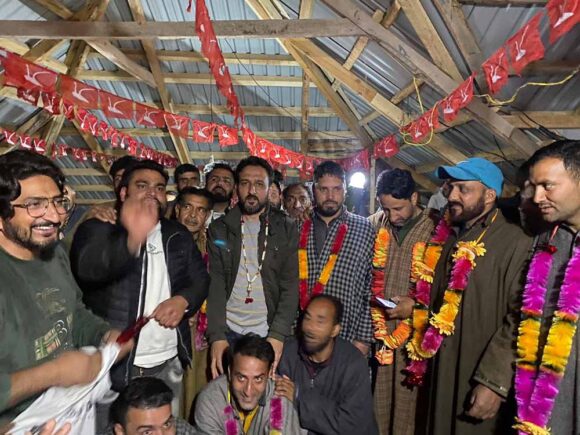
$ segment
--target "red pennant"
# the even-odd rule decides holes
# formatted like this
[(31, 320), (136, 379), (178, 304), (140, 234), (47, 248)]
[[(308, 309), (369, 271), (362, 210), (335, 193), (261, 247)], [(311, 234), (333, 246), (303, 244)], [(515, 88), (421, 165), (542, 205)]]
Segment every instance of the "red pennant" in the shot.
[(102, 109), (106, 117), (110, 118), (133, 119), (133, 101), (123, 98), (117, 96), (106, 92), (100, 91), (100, 96)]
[(508, 79), (509, 68), (507, 60), (507, 55), (505, 47), (502, 47), (498, 50), (484, 62), (482, 66), (486, 79), (490, 93), (495, 94), (501, 90), (507, 83)]
[(474, 75), (471, 75), (457, 88), (442, 101), (443, 112), (444, 120), (447, 122), (452, 122), (457, 116), (459, 110), (467, 106), (473, 98), (473, 85)]
[(549, 0), (546, 6), (550, 24), (550, 32), (549, 39), (550, 43), (554, 43), (558, 39), (573, 28), (576, 24), (580, 22), (580, 0)]
[(209, 123), (201, 121), (195, 120), (193, 122), (193, 141), (200, 143), (212, 143), (214, 139), (214, 132), (216, 125), (213, 123)]
[(39, 66), (11, 53), (7, 53), (7, 56), (4, 62), (5, 72), (5, 85), (32, 90), (49, 92), (55, 92), (58, 74), (45, 68)]
[(163, 128), (165, 125), (165, 123), (162, 111), (146, 106), (140, 104), (136, 104), (136, 111), (135, 109), (136, 120), (138, 123), (147, 127), (152, 127)]
[(20, 138), (20, 143), (22, 147), (28, 150), (31, 150), (32, 148), (32, 137), (25, 135), (21, 135)]
[(256, 147), (257, 137), (254, 132), (250, 129), (246, 127), (245, 126), (242, 130), (243, 141), (244, 141), (250, 153), (250, 154), (255, 155), (255, 151)]
[(11, 145), (15, 145), (17, 142), (19, 138), (19, 137), (18, 133), (9, 131), (8, 130), (4, 130), (4, 132), (6, 139), (7, 143)]
[(46, 145), (47, 145), (45, 140), (38, 138), (34, 138), (36, 139), (33, 139), (34, 151), (40, 154), (44, 154), (46, 150)]
[(401, 132), (409, 136), (411, 141), (416, 143), (420, 141), (428, 135), (435, 129), (440, 127), (438, 118), (437, 105), (430, 110), (426, 112), (418, 118), (401, 129)]
[(399, 145), (394, 135), (392, 135), (384, 138), (376, 144), (375, 144), (373, 152), (373, 157), (376, 158), (384, 157), (387, 158), (391, 157), (395, 155), (399, 152)]
[(70, 121), (74, 119), (75, 115), (75, 109), (74, 105), (66, 101), (62, 102), (63, 109), (63, 113), (68, 120)]
[(524, 26), (513, 36), (506, 43), (510, 55), (512, 68), (516, 74), (520, 75), (522, 71), (529, 63), (544, 58), (544, 46), (541, 40), (539, 29), (539, 22), (543, 12), (539, 12)]
[(219, 143), (221, 147), (237, 145), (239, 141), (238, 137), (238, 133), (237, 129), (233, 128), (223, 125), (218, 125), (217, 127), (218, 131)]
[(87, 109), (99, 109), (99, 91), (93, 87), (85, 84), (66, 75), (61, 75), (61, 91), (64, 99), (70, 103), (79, 107)]
[(32, 89), (23, 88), (19, 87), (17, 90), (17, 97), (35, 106), (39, 103), (38, 102), (40, 95), (38, 90)]
[(165, 113), (165, 122), (169, 130), (174, 133), (183, 138), (189, 138), (189, 133), (190, 119), (187, 117), (173, 114), (169, 113)]
[(61, 113), (61, 105), (62, 99), (55, 92), (51, 93), (42, 92), (41, 95), (42, 100), (44, 109), (53, 115), (57, 115)]

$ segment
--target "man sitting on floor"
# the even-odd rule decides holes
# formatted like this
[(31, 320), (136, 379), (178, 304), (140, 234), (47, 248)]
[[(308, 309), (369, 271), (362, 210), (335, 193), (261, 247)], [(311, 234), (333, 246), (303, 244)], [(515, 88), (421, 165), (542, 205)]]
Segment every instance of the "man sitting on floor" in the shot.
[(277, 431), (282, 434), (300, 434), (301, 432), (296, 411), (288, 399), (274, 396), (274, 381), (268, 378), (275, 356), (272, 345), (265, 339), (254, 334), (247, 334), (238, 339), (233, 347), (227, 376), (223, 375), (211, 382), (198, 396), (195, 412), (195, 428), (202, 434), (226, 434), (234, 433), (260, 435)]
[(313, 297), (304, 312), (301, 324), (299, 339), (291, 338), (286, 341), (278, 370), (280, 375), (276, 381), (276, 394), (293, 401), (295, 407), (298, 411), (301, 427), (311, 434), (359, 434), (371, 435), (378, 434), (378, 428), (374, 416), (369, 373), (366, 359), (353, 344), (339, 337), (343, 307), (339, 299), (333, 296), (322, 294)]

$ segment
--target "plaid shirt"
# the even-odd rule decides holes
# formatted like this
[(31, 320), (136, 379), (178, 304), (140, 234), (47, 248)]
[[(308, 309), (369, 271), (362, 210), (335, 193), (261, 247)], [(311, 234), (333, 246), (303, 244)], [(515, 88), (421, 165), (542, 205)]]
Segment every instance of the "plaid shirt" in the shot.
[(373, 342), (373, 333), (370, 313), (371, 279), (373, 248), (375, 233), (370, 223), (367, 219), (344, 210), (342, 215), (330, 223), (328, 234), (321, 253), (317, 256), (314, 233), (315, 225), (313, 225), (308, 240), (307, 248), (308, 262), (308, 282), (309, 290), (313, 287), (329, 257), (331, 248), (340, 224), (344, 222), (348, 225), (347, 233), (336, 263), (324, 292), (337, 298), (342, 302), (344, 309), (341, 327), (340, 337), (349, 341), (356, 340), (369, 343)]

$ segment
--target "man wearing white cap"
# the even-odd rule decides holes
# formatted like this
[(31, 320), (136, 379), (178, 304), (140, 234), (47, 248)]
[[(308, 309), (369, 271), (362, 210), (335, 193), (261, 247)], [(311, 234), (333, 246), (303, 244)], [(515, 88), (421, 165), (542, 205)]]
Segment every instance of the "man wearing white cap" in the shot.
[(440, 166), (437, 171), (437, 177), (449, 181), (449, 232), (436, 267), (429, 295), (429, 323), (425, 324), (426, 332), (422, 336), (414, 336), (415, 353), (421, 355), (426, 368), (423, 405), (418, 407), (426, 413), (417, 420), (419, 428), (424, 427), (424, 434), (452, 434), (508, 434), (514, 404), (507, 400), (510, 391), (515, 358), (514, 339), (517, 319), (507, 316), (523, 289), (524, 269), (532, 242), (520, 228), (507, 222), (497, 207), (495, 202), (502, 192), (503, 176), (498, 167), (485, 159), (472, 158), (453, 166)]

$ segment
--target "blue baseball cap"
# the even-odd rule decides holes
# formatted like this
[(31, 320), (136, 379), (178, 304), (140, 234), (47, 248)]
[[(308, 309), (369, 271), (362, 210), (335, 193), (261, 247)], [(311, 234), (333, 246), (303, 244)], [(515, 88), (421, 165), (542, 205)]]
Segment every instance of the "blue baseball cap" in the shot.
[(448, 179), (450, 178), (465, 181), (479, 181), (487, 187), (495, 190), (498, 198), (501, 196), (504, 178), (500, 169), (493, 163), (485, 159), (474, 157), (458, 163), (454, 166), (442, 166), (438, 167), (436, 174), (439, 179)]

